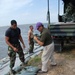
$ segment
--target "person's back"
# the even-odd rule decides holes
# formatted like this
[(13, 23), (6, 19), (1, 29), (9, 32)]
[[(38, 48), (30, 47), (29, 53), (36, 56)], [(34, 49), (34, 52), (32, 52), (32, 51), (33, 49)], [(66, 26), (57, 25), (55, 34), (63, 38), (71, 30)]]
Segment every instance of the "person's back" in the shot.
[(41, 39), (39, 40), (44, 41), (44, 45), (42, 46), (50, 45), (48, 44), (52, 43), (52, 40), (50, 32), (47, 28), (43, 28), (43, 30), (41, 34)]

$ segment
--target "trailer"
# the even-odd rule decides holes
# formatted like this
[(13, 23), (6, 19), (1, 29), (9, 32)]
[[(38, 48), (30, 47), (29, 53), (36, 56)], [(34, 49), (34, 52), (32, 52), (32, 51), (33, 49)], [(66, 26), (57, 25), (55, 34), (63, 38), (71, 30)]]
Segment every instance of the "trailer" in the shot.
[(50, 21), (50, 16), (51, 14), (49, 12), (49, 1), (48, 4), (48, 14), (47, 12), (48, 18), (48, 27), (51, 33), (55, 46), (55, 51), (57, 48), (57, 52), (62, 52), (62, 50), (64, 46), (64, 44), (74, 44), (75, 42), (75, 0), (61, 0), (63, 3), (63, 15), (60, 15), (60, 10), (61, 12), (60, 7), (60, 0), (58, 0), (58, 23), (55, 23), (51, 24)]
[(67, 23), (61, 22), (60, 23), (56, 23), (53, 25), (54, 24), (50, 25), (50, 31), (55, 45), (55, 50), (57, 47), (57, 52), (62, 52), (62, 50), (64, 46), (64, 44), (75, 44), (75, 23), (69, 23), (71, 22)]

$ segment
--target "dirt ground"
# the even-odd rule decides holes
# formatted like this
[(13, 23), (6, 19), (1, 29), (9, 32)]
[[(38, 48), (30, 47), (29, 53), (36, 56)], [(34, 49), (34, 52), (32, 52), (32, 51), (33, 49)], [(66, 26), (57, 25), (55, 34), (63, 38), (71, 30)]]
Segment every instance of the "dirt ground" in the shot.
[[(69, 48), (65, 50), (61, 53), (56, 53), (55, 51), (54, 55), (57, 65), (58, 66), (51, 66), (49, 61), (48, 66), (49, 64), (48, 68), (48, 72), (46, 73), (41, 73), (43, 74), (38, 73), (37, 75), (75, 75), (75, 49), (71, 49)], [(39, 67), (41, 67), (41, 64), (39, 64)]]

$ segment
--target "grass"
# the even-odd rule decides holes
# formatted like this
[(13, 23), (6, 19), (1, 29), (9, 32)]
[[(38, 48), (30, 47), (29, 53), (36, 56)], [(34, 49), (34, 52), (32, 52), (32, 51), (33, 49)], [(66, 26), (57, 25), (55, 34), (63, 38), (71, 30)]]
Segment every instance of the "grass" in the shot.
[(38, 66), (41, 62), (41, 56), (39, 55), (37, 56), (36, 56), (33, 58), (32, 58), (29, 60), (27, 65), (36, 66)]

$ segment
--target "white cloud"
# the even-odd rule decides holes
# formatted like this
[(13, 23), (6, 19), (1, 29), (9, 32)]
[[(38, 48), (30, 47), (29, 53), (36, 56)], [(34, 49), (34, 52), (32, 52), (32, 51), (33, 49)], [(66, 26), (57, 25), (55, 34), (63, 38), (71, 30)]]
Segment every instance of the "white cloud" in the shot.
[[(18, 21), (18, 24), (32, 23), (36, 23), (37, 21), (46, 22), (48, 21), (46, 20), (47, 18), (46, 19), (47, 15), (47, 7), (41, 7), (39, 4), (40, 8), (39, 10), (38, 6), (35, 6), (38, 4), (36, 4), (38, 0), (34, 1), (35, 0), (0, 0), (0, 25), (8, 25), (10, 22), (10, 20), (14, 19)], [(56, 12), (57, 11), (52, 11), (55, 12), (55, 13), (51, 13), (52, 17), (51, 15), (51, 21), (55, 21), (54, 20), (56, 16), (55, 17)]]
[(19, 21), (19, 18), (23, 18), (24, 16), (28, 16), (29, 13), (25, 12), (20, 13), (22, 12), (20, 10), (26, 7), (27, 6), (32, 6), (32, 4), (33, 0), (0, 0), (0, 16), (1, 20), (0, 21), (0, 25), (5, 25), (6, 24), (7, 25), (11, 19), (18, 19)]
[(5, 14), (3, 15), (8, 14), (11, 12), (15, 12), (14, 11), (19, 9), (24, 6), (26, 6), (26, 5), (31, 3), (33, 0), (0, 0), (0, 14)]

